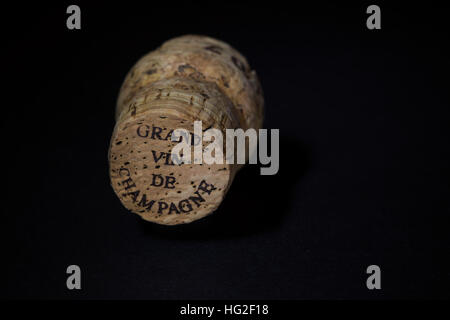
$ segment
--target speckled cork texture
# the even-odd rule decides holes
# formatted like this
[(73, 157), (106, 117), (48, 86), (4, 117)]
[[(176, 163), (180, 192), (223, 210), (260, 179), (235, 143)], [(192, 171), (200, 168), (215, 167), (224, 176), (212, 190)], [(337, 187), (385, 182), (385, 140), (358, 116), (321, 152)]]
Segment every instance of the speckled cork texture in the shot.
[(167, 41), (159, 48), (140, 59), (127, 75), (120, 92), (116, 110), (116, 124), (112, 136), (109, 153), (110, 176), (113, 189), (125, 207), (148, 221), (168, 225), (188, 223), (206, 216), (216, 210), (222, 201), (240, 165), (234, 164), (175, 164), (171, 158), (171, 150), (178, 142), (170, 140), (174, 129), (185, 129), (191, 132), (193, 144), (197, 143), (194, 134), (194, 121), (202, 121), (203, 129), (214, 128), (221, 130), (225, 137), (225, 129), (241, 128), (245, 130), (249, 128), (260, 129), (263, 121), (263, 100), (262, 91), (255, 72), (251, 70), (245, 58), (226, 43), (208, 37), (188, 35)]

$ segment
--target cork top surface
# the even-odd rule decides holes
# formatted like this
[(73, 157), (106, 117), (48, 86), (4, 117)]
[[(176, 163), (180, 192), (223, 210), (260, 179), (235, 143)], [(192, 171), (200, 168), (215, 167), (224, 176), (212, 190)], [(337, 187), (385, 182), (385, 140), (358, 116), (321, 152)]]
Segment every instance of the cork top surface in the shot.
[(261, 128), (263, 119), (263, 93), (257, 75), (250, 67), (246, 59), (236, 50), (226, 43), (209, 37), (196, 35), (186, 35), (169, 40), (156, 50), (142, 57), (129, 72), (125, 80), (118, 100), (117, 111), (117, 117), (138, 91), (156, 81), (170, 78), (175, 76), (188, 77), (202, 81), (214, 83), (228, 96), (238, 112), (241, 128)]

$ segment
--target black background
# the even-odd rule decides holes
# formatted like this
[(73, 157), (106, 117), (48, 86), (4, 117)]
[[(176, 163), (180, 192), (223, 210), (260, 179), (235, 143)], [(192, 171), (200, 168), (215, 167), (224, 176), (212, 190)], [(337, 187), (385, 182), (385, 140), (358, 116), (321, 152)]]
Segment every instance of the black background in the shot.
[[(379, 4), (382, 12), (382, 30), (367, 30), (366, 25), (368, 1), (353, 6), (340, 4), (294, 5), (277, 1), (268, 4), (216, 2), (190, 4), (113, 2), (100, 4), (76, 1), (52, 6), (44, 3), (4, 5), (1, 17), (3, 76), (1, 130), (3, 203), (1, 217), (1, 298), (275, 299), (347, 299), (448, 298), (450, 272), (445, 261), (450, 252), (446, 219), (450, 212), (450, 143), (448, 87), (448, 54), (443, 46), (449, 41), (445, 8), (436, 4)], [(224, 40), (242, 52), (259, 75), (264, 90), (266, 106), (265, 128), (280, 128), (280, 172), (274, 176), (260, 176), (258, 166), (247, 166), (237, 175), (231, 189), (218, 211), (212, 216), (186, 226), (166, 227), (146, 223), (123, 207), (109, 185), (107, 151), (114, 124), (114, 108), (120, 86), (130, 67), (142, 56), (172, 37), (189, 33), (204, 34)], [(66, 290), (66, 268), (73, 263), (82, 269), (82, 291)], [(369, 291), (366, 287), (366, 266), (378, 264), (382, 272), (382, 290)], [(81, 6), (82, 30), (66, 29), (66, 7), (74, 3)]]

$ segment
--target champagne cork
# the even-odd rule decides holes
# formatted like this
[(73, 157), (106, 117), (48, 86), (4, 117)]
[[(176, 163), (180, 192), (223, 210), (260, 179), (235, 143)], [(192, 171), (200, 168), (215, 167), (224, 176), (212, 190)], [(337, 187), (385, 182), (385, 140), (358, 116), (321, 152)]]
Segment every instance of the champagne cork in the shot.
[[(173, 163), (171, 156), (172, 149), (178, 142), (171, 139), (174, 129), (184, 129), (189, 131), (192, 144), (200, 143), (199, 137), (194, 134), (194, 121), (202, 121), (203, 130), (214, 128), (222, 131), (225, 141), (225, 130), (241, 128), (245, 131), (249, 128), (260, 129), (263, 121), (263, 100), (262, 91), (255, 71), (251, 70), (245, 58), (238, 52), (226, 43), (209, 37), (189, 35), (169, 40), (160, 47), (141, 58), (129, 72), (121, 88), (116, 109), (116, 124), (112, 135), (109, 152), (109, 162), (111, 183), (115, 192), (125, 207), (148, 221), (160, 224), (173, 225), (192, 222), (213, 212), (221, 203), (235, 176), (241, 165), (237, 164)], [(202, 141), (202, 147), (208, 144)]]

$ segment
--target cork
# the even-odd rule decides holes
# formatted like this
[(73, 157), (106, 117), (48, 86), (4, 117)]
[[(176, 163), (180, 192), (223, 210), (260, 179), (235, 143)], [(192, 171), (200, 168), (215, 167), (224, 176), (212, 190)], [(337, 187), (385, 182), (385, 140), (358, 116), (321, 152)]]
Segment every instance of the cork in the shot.
[[(201, 140), (194, 133), (194, 121), (202, 121), (203, 131), (210, 128), (218, 129), (225, 135), (225, 129), (248, 128), (260, 129), (263, 121), (263, 96), (260, 84), (255, 71), (251, 70), (247, 61), (239, 52), (224, 42), (206, 36), (188, 35), (172, 39), (164, 43), (160, 47), (141, 58), (132, 68), (126, 77), (120, 91), (116, 108), (116, 124), (112, 135), (109, 152), (109, 170), (112, 187), (124, 206), (148, 221), (160, 224), (173, 225), (191, 222), (204, 217), (215, 211), (221, 203), (241, 165), (237, 164), (173, 163), (170, 152), (178, 142), (171, 139), (174, 129), (184, 129), (190, 132), (192, 145), (199, 144)], [(208, 143), (202, 142), (202, 148)]]

